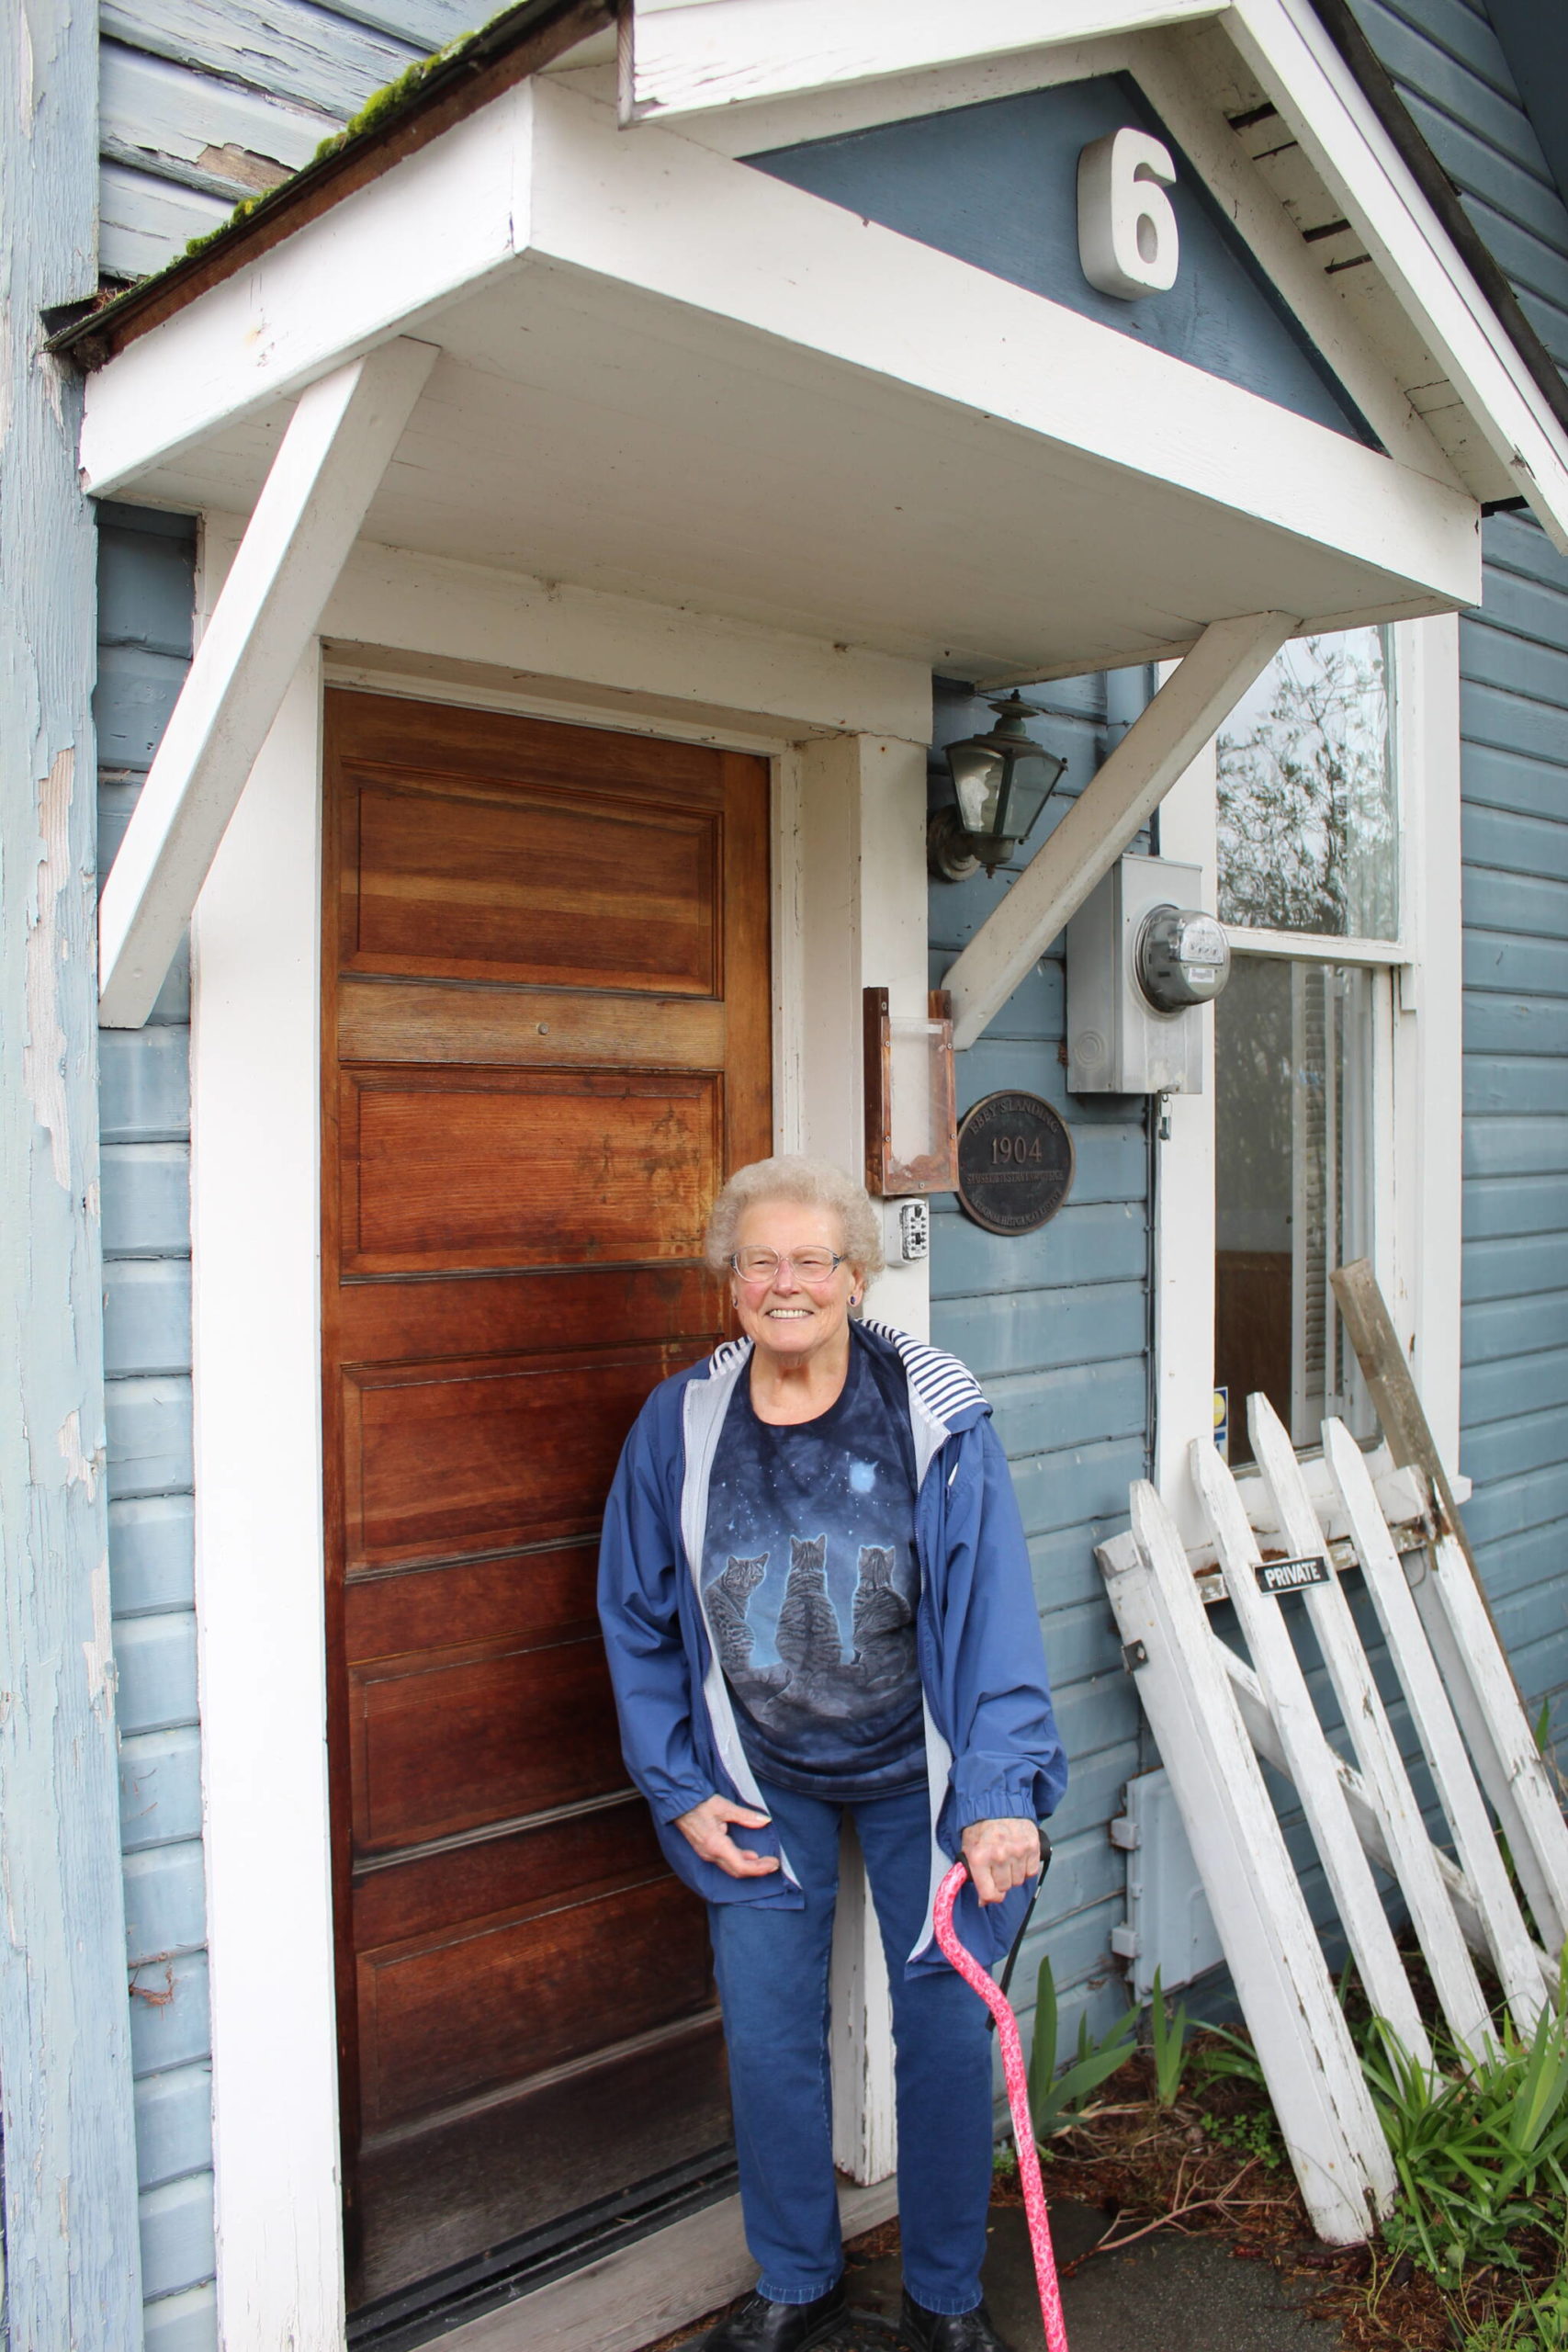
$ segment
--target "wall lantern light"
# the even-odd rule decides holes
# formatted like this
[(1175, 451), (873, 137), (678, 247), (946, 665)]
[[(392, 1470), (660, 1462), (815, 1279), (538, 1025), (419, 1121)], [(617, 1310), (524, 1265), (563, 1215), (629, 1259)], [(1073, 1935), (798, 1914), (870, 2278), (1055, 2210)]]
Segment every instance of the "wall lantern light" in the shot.
[(1040, 711), (1015, 694), (990, 703), (998, 722), (991, 731), (950, 743), (946, 752), (957, 803), (933, 810), (928, 823), (928, 860), (933, 875), (952, 882), (965, 879), (982, 864), (989, 875), (1007, 861), (1018, 842), (1028, 835), (1066, 768), (1066, 761), (1042, 748), (1027, 735), (1023, 720)]

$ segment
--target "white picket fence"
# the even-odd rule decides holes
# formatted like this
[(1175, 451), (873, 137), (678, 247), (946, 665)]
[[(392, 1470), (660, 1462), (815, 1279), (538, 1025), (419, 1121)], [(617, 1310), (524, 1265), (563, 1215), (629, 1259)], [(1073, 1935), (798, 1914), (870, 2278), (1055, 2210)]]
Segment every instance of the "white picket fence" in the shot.
[[(1161, 1754), (1302, 2191), (1319, 2236), (1338, 2244), (1364, 2239), (1394, 2195), (1393, 2165), (1258, 1761), (1260, 1756), (1292, 1781), (1368, 1999), (1423, 2065), (1433, 2064), (1428, 2037), (1371, 1871), (1373, 1863), (1397, 1880), (1449, 2030), (1458, 2047), (1480, 2056), (1496, 2046), (1474, 1955), (1495, 1970), (1514, 2024), (1528, 2034), (1554, 1985), (1568, 1918), (1568, 1828), (1469, 1561), (1440, 1512), (1426, 1515), (1408, 1573), (1363, 1453), (1337, 1419), (1324, 1423), (1325, 1488), (1315, 1501), (1286, 1433), (1265, 1396), (1251, 1398), (1247, 1420), (1263, 1487), (1249, 1514), (1233, 1475), (1211, 1444), (1193, 1446), (1193, 1472), (1213, 1539), (1194, 1558), (1152, 1485), (1132, 1488), (1132, 1531), (1098, 1552), (1128, 1661)], [(1452, 1858), (1430, 1839), (1340, 1576), (1351, 1556), (1366, 1586), (1453, 1843)], [(1354, 1765), (1325, 1737), (1280, 1600), (1297, 1592), (1337, 1701)], [(1212, 1629), (1205, 1605), (1224, 1581), (1249, 1656), (1245, 1660)], [(1503, 1831), (1542, 1942), (1534, 1939), (1502, 1859), (1487, 1802)], [(1399, 1479), (1426, 1510), (1419, 1474), (1405, 1469)]]

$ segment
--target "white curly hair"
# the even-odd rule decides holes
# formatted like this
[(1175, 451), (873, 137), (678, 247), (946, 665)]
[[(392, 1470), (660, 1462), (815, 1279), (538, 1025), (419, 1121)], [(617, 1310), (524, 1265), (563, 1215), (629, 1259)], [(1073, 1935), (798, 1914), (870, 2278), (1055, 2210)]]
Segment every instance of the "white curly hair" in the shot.
[(746, 1210), (762, 1201), (781, 1201), (824, 1205), (839, 1216), (844, 1238), (843, 1255), (867, 1281), (885, 1268), (881, 1219), (864, 1186), (829, 1159), (803, 1155), (781, 1155), (760, 1160), (736, 1170), (717, 1195), (709, 1216), (705, 1243), (705, 1261), (710, 1271), (718, 1276), (728, 1271), (739, 1222)]

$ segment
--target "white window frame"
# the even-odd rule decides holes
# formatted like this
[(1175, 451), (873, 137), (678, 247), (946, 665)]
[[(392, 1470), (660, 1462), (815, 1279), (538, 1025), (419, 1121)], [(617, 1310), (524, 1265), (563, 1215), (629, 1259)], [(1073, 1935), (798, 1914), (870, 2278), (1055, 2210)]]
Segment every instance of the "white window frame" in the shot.
[[(1461, 1261), (1461, 968), (1458, 619), (1453, 616), (1393, 625), (1393, 731), (1400, 820), (1400, 939), (1391, 942), (1227, 927), (1234, 951), (1354, 966), (1382, 976), (1374, 1015), (1372, 1259), (1450, 1476), (1458, 1478)], [(1215, 1215), (1213, 1010), (1200, 1014), (1205, 1027), (1205, 1083), (1202, 1094), (1169, 1098), (1169, 1133), (1160, 1140), (1156, 1177), (1156, 1482), (1192, 1541), (1202, 1526), (1188, 1468), (1190, 1441), (1210, 1436), (1213, 1425)], [(1160, 813), (1160, 853), (1202, 868), (1204, 905), (1217, 907), (1217, 761), (1213, 742), (1168, 795)]]

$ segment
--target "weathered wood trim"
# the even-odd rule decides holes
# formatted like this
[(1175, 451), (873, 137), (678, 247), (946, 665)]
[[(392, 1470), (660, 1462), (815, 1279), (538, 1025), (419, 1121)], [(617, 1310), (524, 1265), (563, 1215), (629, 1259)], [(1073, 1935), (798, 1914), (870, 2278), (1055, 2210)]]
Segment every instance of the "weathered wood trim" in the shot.
[(1528, 355), (1515, 343), (1378, 114), (1305, 0), (1243, 0), (1230, 12), (1229, 29), (1320, 177), (1336, 197), (1394, 293), (1555, 546), (1568, 549), (1568, 438)]
[(297, 408), (165, 732), (102, 895), (100, 1022), (108, 1028), (138, 1028), (150, 1012), (252, 766), (434, 359), (434, 347), (401, 338), (309, 389)]
[(1269, 613), (1212, 624), (1160, 689), (946, 974), (942, 984), (953, 998), (955, 1048), (973, 1045), (1062, 927), (1079, 908), (1297, 625), (1290, 616)]
[(349, 131), (342, 148), (301, 170), (265, 198), (211, 247), (189, 256), (56, 336), (50, 347), (87, 368), (97, 368), (123, 346), (274, 247), (299, 228), (428, 145), (446, 130), (613, 21), (613, 7), (603, 0), (523, 0), (519, 6), (489, 26), (449, 62), (434, 69), (404, 102), (389, 109), (357, 134)]
[(6, 220), (0, 293), (10, 324), (0, 385), (0, 1006), (7, 1063), (0, 1122), (0, 1296), (6, 1301), (6, 1398), (0, 1416), (0, 1871), (6, 1899), (0, 1946), (0, 2119), (9, 2340), (17, 2350), (141, 2343), (141, 2277), (107, 1546), (94, 964), (96, 533), (75, 471), (79, 401), (69, 375), (43, 354), (40, 311), (91, 293), (95, 273), (96, 45), (94, 12), (59, 0), (35, 0), (22, 38), (0, 43), (0, 217)]
[(965, 57), (1000, 55), (1193, 21), (1223, 13), (1229, 0), (1055, 0), (1047, 11), (1034, 0), (973, 0), (959, 13), (945, 0), (863, 0), (852, 10), (837, 0), (708, 0), (702, 6), (648, 8), (632, 4), (624, 10), (619, 51), (619, 106), (624, 125), (777, 98), (809, 89), (920, 72)]

